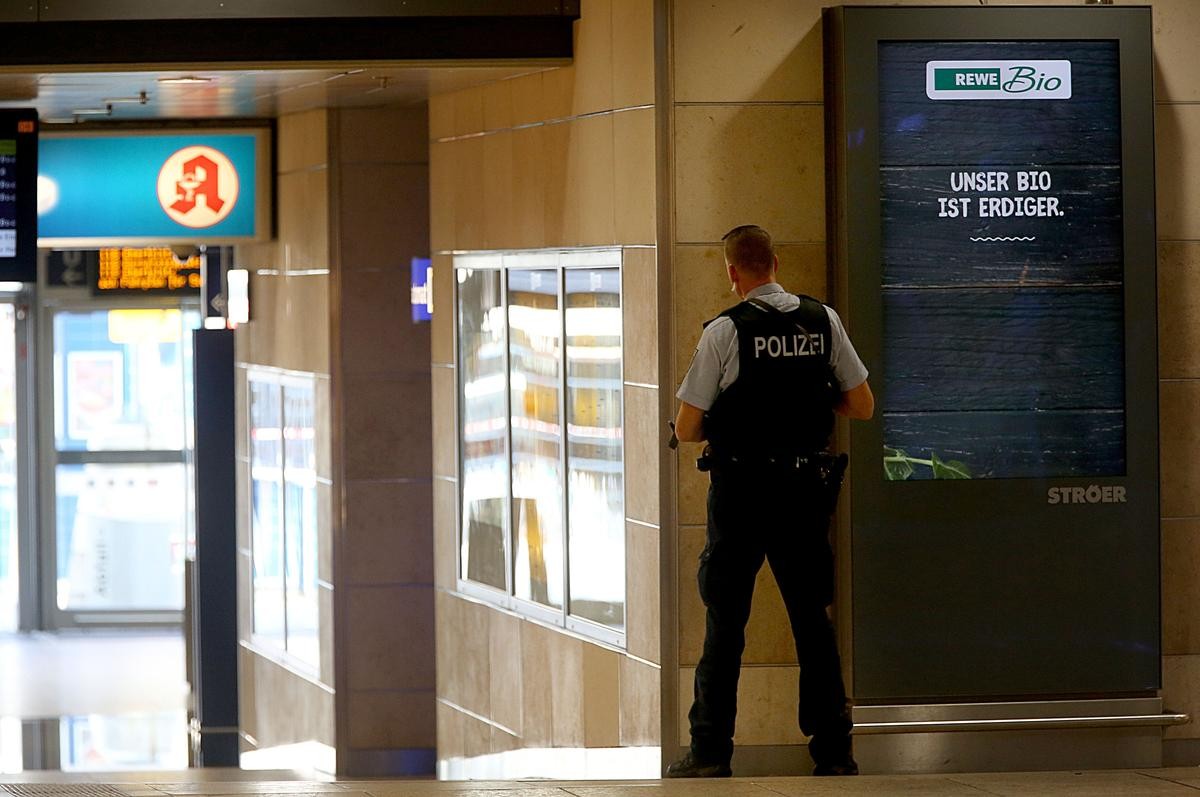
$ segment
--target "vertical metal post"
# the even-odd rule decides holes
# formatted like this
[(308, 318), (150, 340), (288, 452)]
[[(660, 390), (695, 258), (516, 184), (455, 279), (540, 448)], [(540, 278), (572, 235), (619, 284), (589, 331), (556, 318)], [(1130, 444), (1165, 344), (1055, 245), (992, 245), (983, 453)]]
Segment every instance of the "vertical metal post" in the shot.
[(236, 502), (235, 451), (234, 333), (230, 330), (199, 330), (194, 331), (195, 401), (196, 554), (192, 618), (196, 707), (196, 731), (193, 743), (197, 766), (238, 766), (239, 758)]

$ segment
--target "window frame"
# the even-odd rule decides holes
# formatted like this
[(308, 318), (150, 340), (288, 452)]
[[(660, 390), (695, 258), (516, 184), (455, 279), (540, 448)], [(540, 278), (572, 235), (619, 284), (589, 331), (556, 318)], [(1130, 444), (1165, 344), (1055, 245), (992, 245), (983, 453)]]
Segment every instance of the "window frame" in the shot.
[[(311, 391), (315, 408), (317, 397), (317, 377), (313, 374), (251, 364), (246, 370), (245, 415), (247, 421), (245, 430), (248, 461), (246, 468), (246, 521), (248, 531), (249, 579), (249, 598), (250, 604), (248, 638), (255, 651), (308, 678), (319, 679), (321, 672), (321, 619), (318, 601), (317, 627), (318, 651), (317, 662), (310, 661), (289, 650), (287, 562), (288, 551), (287, 532), (287, 500), (288, 470), (286, 444), (287, 423), (285, 389), (291, 387)], [(249, 438), (254, 427), (252, 410), (253, 382), (274, 387), (273, 397), (278, 403), (280, 427), (278, 532), (281, 546), (280, 559), (282, 646), (272, 637), (260, 634), (256, 627), (255, 607), (258, 600), (254, 576), (255, 570), (256, 531), (254, 503), (254, 462), (253, 441)], [(318, 577), (316, 581), (318, 588), (332, 586)], [(319, 572), (320, 552), (318, 556), (311, 566)], [(314, 426), (320, 419), (314, 418)]]
[[(566, 271), (575, 270), (613, 269), (617, 275), (622, 319), (620, 371), (622, 506), (622, 524), (626, 523), (626, 474), (624, 350), (625, 346), (622, 250), (618, 247), (454, 252), (451, 259), (453, 295), (452, 326), (455, 363), (455, 443), (456, 449), (455, 556), (456, 592), (545, 624), (621, 649), (626, 649), (628, 625), (628, 578), (627, 555), (622, 571), (625, 622), (620, 630), (571, 614), (569, 461), (567, 328), (566, 323)], [(509, 318), (509, 271), (554, 270), (557, 290), (560, 341), (558, 413), (561, 430), (559, 460), (562, 476), (560, 512), (563, 560), (562, 607), (558, 609), (515, 596), (515, 546), (513, 536), (513, 449), (510, 329)], [(505, 591), (465, 578), (462, 559), (463, 529), (464, 446), (462, 427), (464, 392), (460, 327), (460, 302), (458, 274), (460, 269), (499, 272), (501, 307), (505, 321), (503, 339), (505, 383), (504, 396), (507, 469), (504, 521)]]

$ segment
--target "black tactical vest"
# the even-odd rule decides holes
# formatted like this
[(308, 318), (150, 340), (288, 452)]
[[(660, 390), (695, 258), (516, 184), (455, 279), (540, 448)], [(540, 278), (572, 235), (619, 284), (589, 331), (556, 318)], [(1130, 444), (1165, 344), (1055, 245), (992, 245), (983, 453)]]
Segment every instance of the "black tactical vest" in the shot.
[(704, 419), (704, 431), (716, 458), (736, 457), (747, 460), (806, 455), (826, 448), (834, 426), (834, 406), (840, 394), (830, 366), (831, 324), (823, 303), (801, 294), (799, 307), (789, 312), (768, 309), (746, 300), (720, 314), (729, 317), (736, 326), (739, 349), (739, 374), (734, 383), (721, 392)]

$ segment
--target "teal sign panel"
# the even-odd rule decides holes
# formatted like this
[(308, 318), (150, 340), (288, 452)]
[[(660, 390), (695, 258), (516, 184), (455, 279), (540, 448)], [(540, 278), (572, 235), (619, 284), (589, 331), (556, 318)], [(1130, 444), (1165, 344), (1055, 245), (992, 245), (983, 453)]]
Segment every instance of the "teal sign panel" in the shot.
[(38, 183), (38, 238), (56, 243), (75, 240), (112, 241), (226, 240), (258, 237), (256, 207), (263, 192), (258, 183), (260, 133), (159, 134), (45, 136), (41, 138)]

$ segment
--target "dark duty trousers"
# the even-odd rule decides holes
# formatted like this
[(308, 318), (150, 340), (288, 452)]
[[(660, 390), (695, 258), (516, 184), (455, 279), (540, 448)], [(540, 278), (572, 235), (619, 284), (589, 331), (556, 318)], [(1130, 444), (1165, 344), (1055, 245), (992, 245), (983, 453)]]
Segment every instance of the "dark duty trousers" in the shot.
[(833, 627), (826, 610), (833, 597), (832, 555), (828, 538), (829, 518), (816, 476), (807, 470), (781, 469), (765, 471), (726, 466), (712, 470), (708, 501), (707, 542), (700, 559), (698, 579), (701, 597), (706, 607), (706, 631), (703, 652), (695, 674), (694, 702), (689, 714), (693, 755), (706, 762), (728, 762), (732, 756), (738, 680), (756, 576), (766, 558), (780, 590), (790, 621), (800, 667), (799, 727), (811, 739), (809, 751), (817, 765), (841, 763), (849, 758), (851, 723)]

